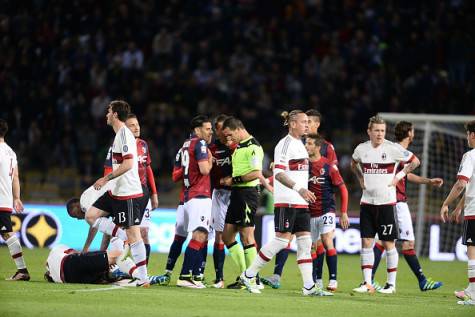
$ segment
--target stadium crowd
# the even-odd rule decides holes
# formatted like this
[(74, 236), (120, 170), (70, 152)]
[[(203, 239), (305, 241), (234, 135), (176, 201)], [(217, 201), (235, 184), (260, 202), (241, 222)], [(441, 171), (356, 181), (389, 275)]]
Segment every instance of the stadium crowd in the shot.
[(100, 173), (107, 149), (113, 137), (104, 122), (107, 105), (116, 97), (128, 100), (139, 117), (157, 167), (166, 175), (171, 170), (174, 155), (186, 133), (189, 119), (198, 113), (232, 114), (241, 118), (268, 152), (275, 146), (276, 131), (283, 131), (278, 113), (293, 106), (317, 109), (324, 115), (323, 132), (335, 145), (339, 153), (349, 155), (355, 141), (350, 136), (365, 130), (368, 118), (377, 111), (473, 114), (475, 96), (473, 85), (475, 42), (470, 30), (474, 22), (473, 3), (461, 0), (415, 1), (361, 1), (351, 0), (329, 1), (318, 0), (164, 1), (141, 0), (129, 1), (37, 1), (28, 2), (0, 1), (0, 100), (2, 116), (10, 123), (9, 143), (16, 149), (23, 169), (47, 172), (51, 166), (75, 168), (86, 186)]

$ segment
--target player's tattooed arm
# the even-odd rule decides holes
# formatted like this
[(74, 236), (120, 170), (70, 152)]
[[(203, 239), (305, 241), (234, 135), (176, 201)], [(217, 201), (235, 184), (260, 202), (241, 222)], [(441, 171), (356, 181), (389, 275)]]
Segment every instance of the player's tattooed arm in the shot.
[(450, 217), (451, 221), (456, 223), (459, 224), (461, 223), (460, 215), (461, 215), (463, 208), (465, 204), (465, 194), (464, 194), (457, 204)]
[(412, 161), (404, 166), (403, 170), (402, 170), (395, 175), (392, 182), (391, 182), (390, 186), (396, 186), (397, 183), (408, 174), (410, 173), (417, 168), (420, 164), (420, 162), (418, 158), (416, 156)]
[(363, 173), (361, 169), (361, 167), (359, 163), (352, 159), (351, 164), (351, 169), (356, 176), (362, 189), (365, 189), (364, 178)]
[(285, 186), (294, 190), (298, 192), (302, 198), (309, 202), (314, 202), (316, 201), (316, 197), (314, 193), (310, 191), (309, 190), (299, 186), (296, 182), (289, 178), (284, 172), (280, 172), (275, 175), (275, 179)]
[(467, 185), (467, 181), (463, 179), (458, 179), (454, 185), (453, 186), (449, 194), (445, 200), (441, 208), (440, 213), (441, 219), (444, 223), (449, 219), (448, 216), (448, 209), (450, 204), (458, 197), (459, 197), (462, 192), (463, 192)]

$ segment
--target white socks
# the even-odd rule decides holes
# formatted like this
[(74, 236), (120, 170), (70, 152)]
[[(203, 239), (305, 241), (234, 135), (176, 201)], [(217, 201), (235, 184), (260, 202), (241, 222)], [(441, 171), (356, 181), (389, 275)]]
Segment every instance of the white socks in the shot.
[(364, 281), (367, 285), (371, 285), (372, 283), (371, 277), (372, 275), (372, 270), (374, 262), (374, 253), (372, 248), (362, 248), (360, 253), (361, 261), (361, 268), (363, 273)]
[(26, 269), (26, 265), (22, 253), (22, 248), (20, 242), (17, 237), (14, 235), (7, 239), (6, 241), (8, 248), (18, 270), (19, 269)]
[(472, 300), (475, 300), (475, 260), (468, 260), (468, 276), (469, 282), (468, 289)]
[(254, 260), (250, 267), (247, 268), (244, 273), (245, 273), (246, 277), (250, 278), (255, 277), (265, 264), (266, 264), (281, 250), (287, 247), (289, 241), (286, 239), (275, 237), (270, 242), (263, 246)]
[(302, 276), (303, 284), (304, 288), (308, 289), (312, 288), (314, 284), (312, 274), (313, 265), (311, 255), (311, 249), (312, 241), (310, 235), (302, 236), (297, 238), (297, 263)]
[(394, 248), (390, 250), (386, 250), (387, 273), (387, 283), (396, 286), (396, 279), (398, 262), (399, 256), (396, 248), (394, 246)]
[(140, 280), (144, 282), (148, 282), (147, 264), (146, 257), (146, 252), (144, 244), (142, 240), (141, 240), (129, 245), (131, 254), (136, 266), (137, 275)]

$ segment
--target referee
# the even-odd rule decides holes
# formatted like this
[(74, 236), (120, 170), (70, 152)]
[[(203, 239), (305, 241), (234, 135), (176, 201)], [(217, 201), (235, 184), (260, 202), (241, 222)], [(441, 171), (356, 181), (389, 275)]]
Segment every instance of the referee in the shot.
[[(223, 235), (223, 240), (226, 245), (233, 260), (238, 267), (240, 272), (244, 271), (252, 262), (257, 253), (254, 235), (254, 216), (258, 207), (259, 197), (259, 191), (258, 187), (260, 183), (266, 184), (262, 174), (263, 150), (259, 143), (253, 136), (248, 133), (243, 124), (238, 118), (230, 117), (223, 122), (223, 133), (227, 138), (232, 140), (237, 146), (232, 156), (232, 177), (228, 177), (221, 179), (221, 185), (232, 186), (230, 200), (230, 204), (227, 211)], [(239, 232), (243, 246), (237, 243), (235, 236)], [(235, 283), (228, 286), (228, 288), (241, 288), (240, 283)]]

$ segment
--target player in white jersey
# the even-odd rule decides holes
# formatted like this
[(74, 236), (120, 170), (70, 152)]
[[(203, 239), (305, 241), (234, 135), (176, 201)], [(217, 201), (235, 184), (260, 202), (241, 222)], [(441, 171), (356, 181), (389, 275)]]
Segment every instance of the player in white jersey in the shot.
[(274, 193), (275, 219), (274, 217), (276, 235), (272, 241), (263, 246), (251, 265), (241, 275), (241, 281), (251, 293), (260, 293), (256, 285), (255, 277), (262, 268), (266, 264), (281, 250), (287, 246), (293, 233), (297, 238), (297, 261), (303, 280), (303, 295), (334, 295), (316, 288), (312, 276), (312, 266), (311, 249), (312, 241), (310, 231), (310, 214), (308, 210), (308, 202), (314, 202), (316, 199), (314, 194), (308, 190), (309, 166), (309, 159), (308, 154), (302, 142), (302, 137), (308, 132), (308, 119), (306, 114), (299, 110), (294, 110), (289, 113), (285, 112), (283, 114), (285, 121), (284, 125), (289, 125), (289, 134), (279, 141), (274, 152)]
[[(86, 189), (81, 195), (79, 199), (75, 198), (70, 199), (66, 204), (66, 208), (69, 215), (73, 218), (80, 220), (85, 219), (85, 213), (102, 195), (112, 189), (114, 185), (114, 181), (111, 181), (99, 190), (96, 190), (93, 185)], [(110, 240), (112, 249), (123, 249), (123, 244), (126, 239), (127, 241), (127, 236), (124, 230), (119, 231), (119, 227), (113, 223), (113, 219), (108, 218), (110, 225), (117, 229), (116, 232), (116, 236), (111, 239), (109, 235), (105, 234), (103, 240), (101, 244), (100, 250), (106, 250)], [(88, 252), (91, 244), (97, 232), (97, 228), (91, 226), (87, 237), (83, 247), (82, 252)]]
[(20, 188), (18, 166), (17, 157), (15, 153), (5, 141), (5, 136), (8, 131), (8, 123), (4, 120), (0, 118), (0, 233), (2, 237), (6, 242), (11, 256), (14, 261), (18, 271), (11, 277), (7, 280), (20, 281), (28, 281), (30, 278), (22, 253), (22, 248), (19, 239), (13, 232), (11, 217), (13, 209), (20, 214), (23, 210), (23, 205), (20, 196)]
[(371, 277), (374, 260), (373, 246), (375, 237), (377, 233), (387, 253), (387, 268), (388, 276), (386, 286), (377, 292), (389, 294), (395, 293), (398, 256), (394, 241), (398, 238), (398, 229), (394, 207), (396, 203), (396, 184), (406, 175), (417, 167), (421, 162), (416, 158), (406, 165), (402, 171), (395, 173), (397, 165), (406, 160), (405, 153), (393, 143), (385, 139), (386, 125), (382, 118), (377, 116), (370, 118), (367, 132), (370, 140), (357, 146), (352, 156), (351, 166), (359, 181), (363, 192), (360, 204), (361, 204), (360, 223), (362, 243), (361, 256), (361, 266), (365, 282), (353, 290), (362, 293), (374, 293)]
[(461, 299), (457, 304), (466, 305), (475, 305), (475, 121), (471, 121), (465, 125), (468, 144), (471, 150), (465, 153), (462, 159), (457, 176), (457, 180), (444, 202), (440, 211), (441, 218), (444, 223), (449, 219), (448, 214), (449, 205), (455, 201), (465, 189), (465, 193), (459, 202), (451, 215), (450, 219), (460, 224), (460, 216), (462, 209), (464, 213), (463, 230), (463, 234), (462, 243), (467, 246), (468, 266), (468, 287), (462, 291), (456, 291), (455, 295)]
[(124, 101), (117, 100), (110, 103), (107, 115), (107, 124), (111, 126), (116, 133), (112, 148), (113, 171), (95, 182), (94, 186), (98, 191), (111, 180), (117, 178), (114, 187), (109, 191), (101, 196), (86, 213), (85, 218), (88, 223), (102, 232), (115, 237), (118, 229), (107, 221), (107, 216), (112, 215), (116, 224), (125, 228), (132, 256), (136, 264), (139, 277), (138, 286), (149, 287), (149, 282), (146, 264), (146, 250), (140, 234), (139, 226), (142, 219), (145, 205), (141, 201), (143, 193), (138, 171), (137, 148), (133, 134), (125, 125), (125, 121), (130, 111), (130, 105)]
[(137, 277), (136, 267), (132, 260), (120, 251), (106, 251), (84, 252), (79, 252), (64, 245), (58, 245), (53, 247), (48, 256), (46, 263), (46, 272), (43, 277), (49, 282), (60, 283), (75, 283), (98, 284), (102, 284), (116, 281), (117, 279), (109, 273), (110, 266), (117, 264), (121, 270), (129, 273), (133, 278)]
[[(418, 281), (418, 284), (421, 291), (435, 290), (442, 286), (442, 282), (435, 281), (429, 278), (424, 275), (415, 251), (415, 237), (412, 223), (412, 219), (407, 201), (406, 188), (407, 181), (418, 184), (428, 184), (433, 186), (440, 187), (443, 183), (443, 179), (439, 178), (426, 178), (410, 173), (404, 177), (397, 183), (396, 190), (397, 198), (396, 211), (399, 230), (399, 236), (398, 240), (402, 242), (402, 253), (405, 259)], [(395, 126), (395, 132), (396, 146), (400, 147), (405, 156), (405, 161), (400, 163), (395, 172), (401, 171), (407, 163), (411, 161), (416, 157), (412, 152), (407, 149), (414, 139), (415, 132), (412, 122), (400, 121)], [(372, 279), (373, 279), (383, 253), (384, 249), (380, 241), (377, 241), (373, 249), (375, 257), (372, 273)], [(372, 285), (377, 288), (380, 287), (375, 281)]]

